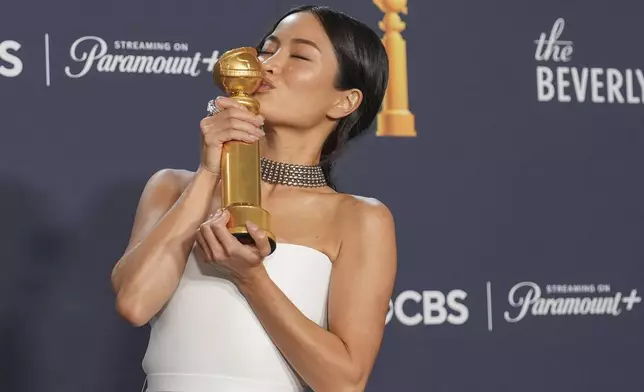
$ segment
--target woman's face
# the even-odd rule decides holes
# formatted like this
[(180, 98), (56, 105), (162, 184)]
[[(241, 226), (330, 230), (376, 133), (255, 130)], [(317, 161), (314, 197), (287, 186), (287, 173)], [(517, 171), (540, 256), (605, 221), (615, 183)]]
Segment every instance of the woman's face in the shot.
[(299, 128), (311, 128), (321, 123), (329, 115), (337, 114), (338, 110), (336, 107), (342, 99), (342, 93), (334, 88), (338, 66), (333, 47), (321, 24), (315, 16), (306, 12), (302, 12), (290, 15), (281, 21), (271, 36), (267, 38), (260, 51), (259, 58), (262, 62), (270, 85), (263, 84), (254, 96), (260, 102), (260, 112), (269, 124), (276, 126), (283, 125)]

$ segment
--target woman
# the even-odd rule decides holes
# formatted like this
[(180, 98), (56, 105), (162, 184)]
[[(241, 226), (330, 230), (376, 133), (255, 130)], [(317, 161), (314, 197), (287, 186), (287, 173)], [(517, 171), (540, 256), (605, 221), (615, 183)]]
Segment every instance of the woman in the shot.
[[(216, 99), (216, 113), (201, 120), (202, 144), (201, 164), (195, 172), (165, 169), (152, 176), (142, 194), (128, 247), (114, 268), (112, 279), (118, 312), (136, 327), (151, 322), (151, 337), (143, 364), (148, 377), (148, 391), (223, 392), (252, 391), (273, 392), (302, 391), (307, 385), (315, 391), (363, 391), (378, 353), (396, 272), (396, 249), (393, 219), (388, 209), (376, 200), (335, 192), (330, 183), (330, 165), (341, 147), (364, 131), (373, 121), (384, 96), (388, 75), (387, 56), (378, 36), (364, 24), (329, 8), (305, 6), (289, 11), (260, 43), (259, 53), (265, 72), (265, 82), (255, 95), (261, 106), (261, 115), (254, 115), (229, 98)], [(262, 206), (270, 212), (278, 246), (271, 255), (266, 235), (251, 222), (246, 223), (256, 245), (242, 245), (225, 228), (230, 214), (220, 208), (219, 187), (222, 143), (232, 140), (260, 143), (263, 159)], [(298, 177), (288, 170), (296, 165), (304, 165), (311, 177)], [(264, 176), (274, 166), (283, 168), (282, 177)], [(298, 185), (283, 185), (290, 180)]]

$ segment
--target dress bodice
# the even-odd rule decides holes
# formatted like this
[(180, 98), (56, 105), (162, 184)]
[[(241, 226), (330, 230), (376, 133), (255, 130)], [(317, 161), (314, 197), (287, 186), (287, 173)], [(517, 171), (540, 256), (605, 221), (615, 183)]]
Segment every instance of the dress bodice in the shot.
[[(143, 365), (147, 378), (149, 392), (173, 391), (190, 392), (292, 392), (305, 390), (304, 385), (273, 343), (245, 299), (231, 281), (214, 266), (204, 263), (193, 250), (188, 259), (184, 273), (176, 290), (164, 308), (151, 322), (151, 334)], [(326, 329), (327, 300), (332, 261), (324, 254), (312, 248), (294, 244), (278, 243), (276, 251), (264, 260), (268, 274), (275, 283), (304, 315)]]

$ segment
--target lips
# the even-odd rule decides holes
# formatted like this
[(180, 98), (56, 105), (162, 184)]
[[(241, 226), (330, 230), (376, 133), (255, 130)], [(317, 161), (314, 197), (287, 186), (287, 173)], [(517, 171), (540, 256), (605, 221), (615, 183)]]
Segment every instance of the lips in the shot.
[(274, 86), (269, 80), (265, 79), (264, 78), (260, 86), (257, 91), (260, 92), (264, 91), (268, 91), (274, 88)]

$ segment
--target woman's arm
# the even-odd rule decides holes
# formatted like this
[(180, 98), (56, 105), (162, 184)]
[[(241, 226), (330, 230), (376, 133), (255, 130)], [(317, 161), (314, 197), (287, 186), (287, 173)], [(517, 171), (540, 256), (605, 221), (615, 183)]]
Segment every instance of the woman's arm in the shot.
[(303, 379), (317, 392), (327, 392), (363, 391), (374, 364), (382, 339), (388, 305), (393, 289), (397, 266), (394, 222), (389, 210), (382, 204), (366, 204), (362, 201), (360, 207), (352, 206), (351, 219), (346, 219), (341, 229), (347, 239), (342, 242), (339, 255), (333, 266), (331, 278), (328, 309), (329, 331), (325, 330), (302, 314), (299, 310), (271, 280), (264, 269), (256, 269), (259, 273), (239, 283), (240, 291), (245, 295), (265, 329), (285, 357)]
[(113, 269), (111, 278), (116, 297), (116, 307), (119, 313), (133, 325), (138, 326), (146, 324), (166, 303), (176, 288), (184, 270), (188, 255), (194, 243), (195, 233), (198, 227), (204, 220), (211, 206), (213, 192), (218, 183), (218, 176), (201, 168), (193, 175), (187, 172), (168, 169), (159, 171), (152, 176), (146, 185), (139, 202), (129, 243), (125, 252)]

